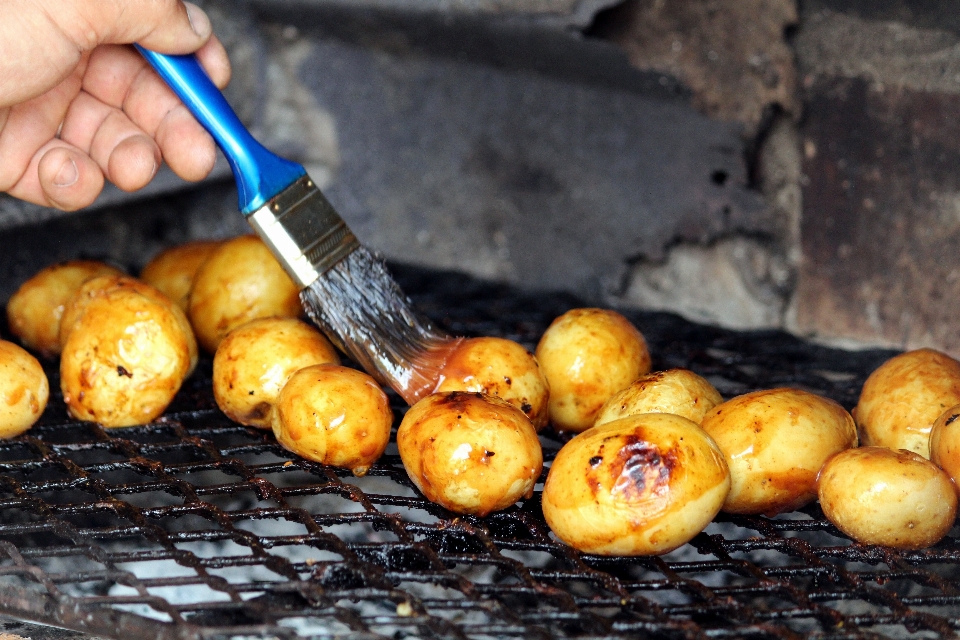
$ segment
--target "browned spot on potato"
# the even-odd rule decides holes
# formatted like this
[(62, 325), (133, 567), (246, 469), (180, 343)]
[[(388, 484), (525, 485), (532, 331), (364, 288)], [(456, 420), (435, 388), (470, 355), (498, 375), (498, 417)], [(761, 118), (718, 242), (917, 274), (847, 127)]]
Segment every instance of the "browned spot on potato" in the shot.
[(9, 406), (13, 406), (17, 404), (22, 400), (26, 390), (23, 386), (18, 386), (13, 390), (8, 393), (6, 399), (6, 404)]
[(634, 436), (629, 436), (610, 468), (611, 477), (616, 478), (613, 490), (624, 495), (627, 499), (636, 500), (644, 496), (664, 493), (669, 484), (671, 471), (676, 465), (677, 461), (675, 452), (669, 451), (663, 455), (657, 446), (641, 440)]

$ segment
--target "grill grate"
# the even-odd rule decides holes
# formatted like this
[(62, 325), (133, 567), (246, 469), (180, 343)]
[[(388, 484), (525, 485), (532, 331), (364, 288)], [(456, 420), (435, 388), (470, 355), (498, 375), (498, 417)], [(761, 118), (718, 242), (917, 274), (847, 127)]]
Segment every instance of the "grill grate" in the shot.
[[(663, 557), (624, 559), (583, 555), (555, 542), (543, 521), (538, 497), (487, 518), (456, 517), (421, 498), (405, 475), (394, 445), (364, 479), (291, 456), (268, 433), (230, 423), (212, 403), (209, 360), (187, 384), (163, 419), (148, 427), (111, 430), (67, 420), (60, 397), (54, 397), (40, 424), (22, 437), (0, 443), (0, 612), (116, 638), (198, 639), (371, 637), (530, 638), (573, 637), (732, 638), (921, 638), (951, 636), (960, 626), (960, 548), (954, 532), (934, 549), (906, 552), (853, 544), (826, 521), (816, 505), (777, 518), (721, 516), (689, 544)], [(865, 376), (892, 353), (883, 351), (847, 352), (813, 345), (779, 332), (738, 333), (689, 323), (669, 314), (637, 313), (631, 317), (649, 339), (657, 368), (686, 366), (708, 377), (725, 396), (781, 385), (804, 387), (852, 406)], [(398, 268), (398, 279), (433, 320), (451, 333), (506, 336), (532, 347), (551, 319), (579, 302), (564, 295), (524, 294), (456, 275)], [(563, 443), (548, 435), (542, 437), (548, 462)]]

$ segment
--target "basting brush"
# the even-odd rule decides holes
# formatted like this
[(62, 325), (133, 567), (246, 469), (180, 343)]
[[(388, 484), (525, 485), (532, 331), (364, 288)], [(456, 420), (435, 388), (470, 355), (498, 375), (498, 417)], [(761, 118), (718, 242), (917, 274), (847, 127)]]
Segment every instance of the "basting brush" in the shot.
[(412, 305), (389, 274), (383, 262), (363, 247), (308, 175), (303, 166), (273, 154), (254, 139), (193, 55), (164, 55), (137, 47), (140, 52), (213, 137), (230, 164), (237, 185), (240, 211), (301, 290), (300, 299), (307, 314), (335, 344), (381, 382), (393, 388), (410, 404), (434, 390), (446, 359), (460, 340), (445, 335), (412, 309)]

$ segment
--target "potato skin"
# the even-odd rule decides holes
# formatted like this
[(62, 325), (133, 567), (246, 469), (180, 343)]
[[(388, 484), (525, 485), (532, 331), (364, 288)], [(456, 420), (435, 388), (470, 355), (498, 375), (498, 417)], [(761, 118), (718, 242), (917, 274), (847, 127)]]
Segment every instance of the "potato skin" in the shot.
[(260, 239), (247, 234), (225, 242), (211, 254), (197, 270), (189, 298), (188, 315), (201, 347), (211, 353), (215, 352), (221, 340), (233, 329), (250, 320), (267, 317), (299, 317), (302, 312), (298, 288)]
[(398, 430), (397, 443), (402, 461), (410, 479), (427, 498), (456, 513), (483, 516), (508, 507), (524, 496), (530, 497), (535, 483), (542, 470), (542, 450), (534, 428), (527, 417), (518, 409), (496, 397), (482, 394), (453, 391), (426, 396), (408, 410)]
[(231, 331), (220, 344), (213, 359), (213, 390), (216, 403), (229, 418), (239, 423), (265, 429), (271, 429), (271, 412), (283, 387), (293, 374), (303, 368), (317, 364), (339, 364), (339, 358), (333, 346), (316, 328), (295, 318), (262, 318), (245, 323)]
[(39, 418), (46, 406), (49, 396), (49, 385), (47, 377), (40, 364), (32, 355), (17, 345), (0, 339), (0, 438), (11, 438), (28, 430)]
[(140, 274), (140, 279), (165, 294), (185, 312), (188, 310), (189, 295), (197, 270), (218, 247), (222, 245), (222, 241), (208, 240), (198, 240), (171, 247), (160, 252), (144, 267)]
[(98, 275), (123, 275), (122, 271), (105, 263), (91, 260), (75, 260), (51, 266), (43, 269), (21, 285), (17, 292), (12, 295), (7, 304), (7, 313), (10, 330), (27, 347), (53, 357), (61, 352), (60, 323), (66, 304), (84, 282)]
[(591, 427), (602, 405), (613, 395), (650, 370), (651, 359), (644, 337), (625, 317), (613, 311), (594, 308), (583, 308), (569, 311), (553, 321), (540, 340), (536, 350), (536, 356), (548, 381), (550, 391), (549, 406), (550, 419), (555, 429), (561, 431), (579, 432)]
[(372, 377), (360, 371), (332, 364), (321, 364), (304, 368), (294, 373), (282, 388), (271, 416), (273, 432), (281, 445), (302, 457), (324, 464), (351, 469), (355, 476), (363, 476), (383, 453), (389, 443), (393, 415), (387, 396)]
[(957, 498), (950, 478), (934, 464), (915, 453), (907, 450), (894, 451), (884, 447), (863, 447), (845, 451), (831, 458), (821, 470), (818, 485), (818, 496), (825, 515), (839, 529), (859, 542), (905, 549), (921, 549), (935, 544), (950, 530), (956, 516)]
[(871, 374), (864, 384), (858, 403), (853, 412), (863, 445), (883, 446), (893, 449), (907, 449), (929, 459), (929, 435), (935, 420), (948, 408), (960, 403), (960, 362), (940, 352), (930, 349), (920, 349), (901, 354), (887, 361)]
[(690, 420), (672, 414), (642, 414), (627, 417), (593, 428), (578, 435), (563, 446), (551, 466), (542, 495), (543, 512), (547, 523), (561, 541), (584, 552), (603, 555), (649, 555), (666, 553), (684, 544), (705, 528), (721, 508), (730, 486), (730, 476), (722, 452), (704, 431)]
[(956, 485), (960, 477), (960, 403), (948, 409), (935, 421), (930, 434), (930, 460), (946, 472), (954, 482), (954, 488), (960, 496), (960, 486)]
[(498, 397), (524, 412), (538, 431), (545, 427), (549, 418), (548, 410), (549, 386), (535, 357), (519, 344), (510, 340), (493, 337), (464, 339), (449, 357), (442, 370), (435, 392), (459, 391), (478, 392)]
[(811, 501), (816, 495), (816, 477), (824, 462), (832, 455), (857, 445), (857, 434), (852, 417), (836, 402), (801, 390), (784, 388), (746, 393), (717, 406), (704, 417), (701, 426), (714, 440), (723, 452), (731, 473), (731, 489), (722, 510), (728, 513), (772, 515), (796, 509)]
[(598, 426), (626, 416), (647, 413), (667, 413), (682, 416), (700, 425), (705, 414), (723, 401), (718, 391), (704, 378), (686, 369), (673, 369), (648, 374), (637, 379), (631, 385), (617, 393), (606, 402), (598, 413), (594, 426)]
[[(118, 278), (113, 287), (83, 291), (93, 280), (85, 284), (78, 296), (83, 296), (81, 308), (64, 343), (60, 366), (61, 388), (69, 413), (77, 419), (99, 423), (106, 427), (121, 427), (148, 423), (158, 417), (172, 400), (191, 368), (191, 335), (178, 316), (183, 313), (164, 296), (147, 285), (128, 278)], [(68, 312), (74, 304), (76, 297), (68, 306)]]

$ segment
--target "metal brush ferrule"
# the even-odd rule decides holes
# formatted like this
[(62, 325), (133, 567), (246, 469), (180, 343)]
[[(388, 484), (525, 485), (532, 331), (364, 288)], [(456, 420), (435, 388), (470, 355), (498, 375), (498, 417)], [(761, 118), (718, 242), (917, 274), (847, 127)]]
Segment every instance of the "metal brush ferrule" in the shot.
[(306, 288), (337, 263), (360, 246), (354, 235), (309, 177), (303, 176), (248, 216), (248, 221), (294, 281), (302, 288)]

